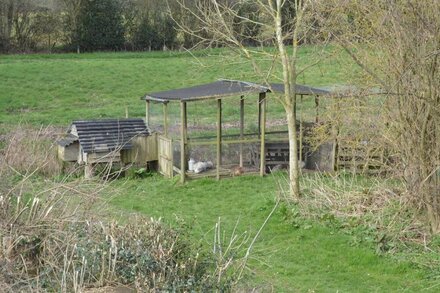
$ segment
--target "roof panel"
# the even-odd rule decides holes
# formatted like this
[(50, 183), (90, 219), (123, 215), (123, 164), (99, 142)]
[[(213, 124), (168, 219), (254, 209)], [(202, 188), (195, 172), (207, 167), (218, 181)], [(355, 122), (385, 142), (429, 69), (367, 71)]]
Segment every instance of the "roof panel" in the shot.
[(76, 128), (80, 144), (85, 153), (102, 152), (109, 152), (118, 149), (131, 149), (132, 145), (130, 141), (137, 135), (149, 135), (149, 130), (142, 119), (107, 119), (103, 120), (83, 120), (73, 121), (72, 123)]
[[(333, 94), (331, 92), (326, 90), (308, 86), (304, 85), (301, 85), (297, 84), (295, 90), (296, 88), (296, 93), (299, 95), (314, 95), (316, 96), (329, 95)], [(284, 93), (284, 84), (278, 83), (272, 83), (270, 84), (272, 91), (280, 93)]]
[(260, 93), (267, 92), (268, 88), (255, 84), (246, 82), (238, 81), (221, 80), (215, 82), (191, 87), (172, 90), (153, 93), (145, 95), (144, 99), (149, 99), (163, 101), (163, 102), (181, 100), (195, 100), (209, 98), (214, 98), (237, 95), (240, 95), (248, 93)]
[[(161, 102), (178, 101), (189, 101), (203, 99), (215, 99), (220, 97), (235, 96), (253, 93), (261, 93), (270, 92), (270, 88), (275, 92), (284, 92), (284, 84), (274, 83), (270, 84), (270, 87), (261, 85), (255, 83), (243, 81), (227, 80), (222, 80), (215, 82), (191, 87), (146, 94), (142, 99)], [(330, 95), (331, 92), (325, 90), (303, 85), (296, 85), (297, 94), (304, 95)]]

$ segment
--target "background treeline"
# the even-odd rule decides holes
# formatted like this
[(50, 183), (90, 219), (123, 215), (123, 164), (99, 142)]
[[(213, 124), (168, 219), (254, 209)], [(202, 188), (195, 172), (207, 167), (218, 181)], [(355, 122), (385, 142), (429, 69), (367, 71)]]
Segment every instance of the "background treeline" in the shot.
[[(200, 40), (182, 32), (178, 28), (175, 23), (182, 20), (186, 23), (193, 23), (195, 29), (199, 20), (185, 10), (174, 0), (167, 1), (163, 0), (0, 0), (0, 53), (55, 52), (75, 52), (135, 50), (139, 51), (190, 48), (198, 44)], [(258, 25), (241, 22), (238, 16), (235, 29), (247, 37), (242, 41), (247, 45), (254, 45), (253, 35), (257, 36), (263, 33)], [(250, 3), (241, 2), (238, 12), (244, 16), (258, 19), (260, 12)], [(195, 6), (204, 0), (187, 0), (185, 5)], [(223, 0), (231, 5), (240, 5), (233, 0)], [(214, 39), (210, 34), (206, 33), (206, 39)], [(219, 44), (212, 43), (211, 47)], [(295, 11), (286, 11), (287, 14)]]
[(179, 35), (169, 12), (173, 11), (174, 18), (182, 15), (177, 5), (161, 0), (0, 0), (0, 51), (4, 52), (69, 51), (124, 50), (145, 50), (174, 49), (178, 47), (195, 45), (195, 41), (187, 36)]
[(167, 1), (157, 0), (0, 0), (0, 52), (32, 52), (75, 51), (118, 50), (154, 50), (166, 48), (174, 48), (189, 41), (184, 38), (180, 40), (168, 11)]

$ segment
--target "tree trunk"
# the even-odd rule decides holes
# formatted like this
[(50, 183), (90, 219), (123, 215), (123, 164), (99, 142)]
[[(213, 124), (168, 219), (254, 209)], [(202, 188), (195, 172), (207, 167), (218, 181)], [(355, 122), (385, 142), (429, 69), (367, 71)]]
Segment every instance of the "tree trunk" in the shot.
[(298, 151), (298, 144), (296, 126), (296, 114), (294, 108), (285, 108), (287, 119), (288, 126), (289, 148), (289, 193), (294, 199), (298, 199), (300, 195), (299, 182), (299, 176)]

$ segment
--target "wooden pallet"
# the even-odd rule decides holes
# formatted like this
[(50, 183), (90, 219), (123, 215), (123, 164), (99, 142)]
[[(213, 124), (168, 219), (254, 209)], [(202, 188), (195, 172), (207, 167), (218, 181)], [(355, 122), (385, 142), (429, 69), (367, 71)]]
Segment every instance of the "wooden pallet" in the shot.
[(377, 174), (382, 172), (385, 165), (385, 157), (384, 150), (371, 145), (373, 143), (363, 144), (356, 144), (352, 142), (347, 143), (342, 141), (338, 143), (337, 162), (337, 170), (343, 170), (341, 169), (349, 170), (354, 173), (365, 174)]

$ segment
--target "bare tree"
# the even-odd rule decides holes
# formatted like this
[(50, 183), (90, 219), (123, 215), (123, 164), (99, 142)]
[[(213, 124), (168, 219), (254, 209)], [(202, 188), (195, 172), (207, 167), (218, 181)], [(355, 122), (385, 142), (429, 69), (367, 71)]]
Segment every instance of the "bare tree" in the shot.
[[(335, 39), (360, 67), (365, 75), (364, 82), (371, 87), (380, 87), (388, 93), (383, 109), (385, 121), (379, 121), (386, 126), (383, 135), (388, 142), (388, 146), (398, 159), (396, 163), (415, 203), (425, 208), (433, 233), (440, 233), (440, 85), (440, 20), (437, 13), (440, 9), (440, 2), (436, 0), (416, 1), (371, 0), (361, 1), (348, 1), (334, 0), (322, 3), (324, 14), (321, 20)], [(332, 18), (327, 18), (328, 11), (332, 11)]]
[[(289, 1), (281, 0), (212, 0), (200, 1), (176, 0), (185, 12), (190, 15), (191, 24), (180, 19), (176, 21), (181, 30), (208, 45), (217, 44), (231, 48), (244, 57), (249, 61), (258, 78), (270, 88), (270, 81), (281, 81), (284, 85), (284, 93), (274, 97), (284, 108), (288, 124), (290, 176), (290, 194), (295, 198), (300, 197), (298, 157), (298, 142), (296, 122), (297, 118), (296, 107), (297, 103), (296, 96), (296, 83), (299, 75), (312, 64), (300, 69), (298, 62), (298, 52), (300, 44), (304, 42), (306, 36), (311, 30), (310, 22), (311, 18), (310, 14), (313, 10), (314, 1), (308, 0), (293, 0)], [(248, 47), (249, 39), (260, 47)], [(265, 65), (261, 64), (260, 60), (266, 60)], [(195, 21), (198, 27), (193, 26)]]
[(79, 38), (79, 19), (82, 7), (84, 0), (58, 0), (65, 12), (65, 21), (64, 19), (65, 27), (66, 39), (67, 43), (71, 44), (76, 46), (77, 52), (80, 53)]
[(13, 20), (13, 16), (15, 8), (14, 1), (12, 0), (0, 0), (0, 50), (5, 51), (9, 50), (12, 34)]

